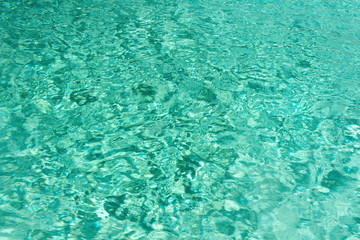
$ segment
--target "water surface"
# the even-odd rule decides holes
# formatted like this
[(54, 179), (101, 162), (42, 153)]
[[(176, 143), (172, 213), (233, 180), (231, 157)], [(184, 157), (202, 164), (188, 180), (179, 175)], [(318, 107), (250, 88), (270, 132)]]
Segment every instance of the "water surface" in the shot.
[(0, 2), (0, 239), (213, 239), (283, 239), (306, 240), (313, 239), (360, 239), (360, 197), (359, 178), (360, 156), (360, 1), (305, 1), (197, 0), (190, 1), (122, 0), (12, 0)]

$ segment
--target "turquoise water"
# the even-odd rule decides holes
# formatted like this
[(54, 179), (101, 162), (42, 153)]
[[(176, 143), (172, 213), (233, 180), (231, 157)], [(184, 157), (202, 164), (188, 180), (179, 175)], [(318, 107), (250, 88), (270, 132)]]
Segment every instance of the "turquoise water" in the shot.
[(12, 0), (0, 2), (0, 239), (150, 239), (214, 239), (219, 240), (264, 239), (269, 240), (360, 239), (360, 22), (360, 1), (306, 0), (302, 1), (202, 0), (185, 1), (127, 0)]

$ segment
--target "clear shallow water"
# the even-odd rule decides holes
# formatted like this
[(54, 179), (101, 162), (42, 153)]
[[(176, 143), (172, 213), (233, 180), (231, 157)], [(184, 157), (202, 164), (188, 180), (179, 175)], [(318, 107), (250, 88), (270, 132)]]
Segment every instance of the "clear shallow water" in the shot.
[(360, 225), (359, 183), (360, 147), (360, 54), (360, 1), (234, 1), (91, 1), (41, 0), (35, 1), (1, 1), (0, 17), (0, 239), (297, 239), (359, 239)]

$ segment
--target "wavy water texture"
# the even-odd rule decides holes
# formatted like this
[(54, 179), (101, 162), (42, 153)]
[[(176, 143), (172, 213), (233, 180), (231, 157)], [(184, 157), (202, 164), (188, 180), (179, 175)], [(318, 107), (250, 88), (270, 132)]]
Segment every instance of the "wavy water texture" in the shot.
[(175, 1), (139, 0), (25, 0), (0, 1), (0, 239), (294, 239), (350, 239), (360, 239), (359, 167), (360, 163), (360, 1), (320, 1), (184, 0)]

